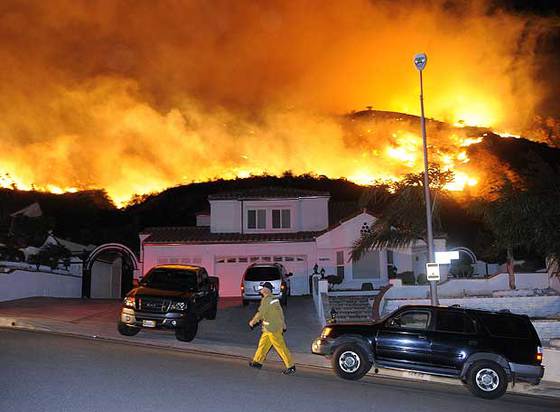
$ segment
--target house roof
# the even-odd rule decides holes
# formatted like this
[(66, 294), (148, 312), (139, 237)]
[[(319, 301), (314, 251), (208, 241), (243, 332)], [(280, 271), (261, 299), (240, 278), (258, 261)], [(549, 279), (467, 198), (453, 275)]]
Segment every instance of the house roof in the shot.
[(142, 233), (150, 235), (144, 241), (144, 243), (160, 244), (173, 243), (206, 244), (211, 243), (245, 243), (280, 242), (284, 241), (297, 242), (305, 242), (312, 241), (318, 236), (326, 231), (283, 233), (211, 233), (209, 227), (153, 227), (151, 228), (146, 228)]
[(319, 197), (330, 197), (330, 193), (326, 192), (301, 189), (284, 187), (260, 187), (258, 188), (254, 188), (243, 190), (218, 193), (208, 196), (208, 200), (239, 200), (260, 199), (283, 198)]

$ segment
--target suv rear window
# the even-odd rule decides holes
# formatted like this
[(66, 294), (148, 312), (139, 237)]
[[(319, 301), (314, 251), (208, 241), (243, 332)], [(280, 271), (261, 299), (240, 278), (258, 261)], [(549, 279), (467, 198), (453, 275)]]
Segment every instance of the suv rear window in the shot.
[(438, 331), (451, 333), (474, 334), (476, 331), (476, 325), (473, 319), (460, 311), (444, 310), (437, 310), (436, 329)]
[(246, 270), (244, 281), (272, 281), (281, 279), (281, 274), (279, 269), (275, 267), (252, 267)]
[(490, 334), (498, 337), (517, 338), (525, 339), (531, 337), (531, 332), (529, 322), (528, 320), (521, 317), (503, 315), (487, 314), (480, 314), (478, 315)]

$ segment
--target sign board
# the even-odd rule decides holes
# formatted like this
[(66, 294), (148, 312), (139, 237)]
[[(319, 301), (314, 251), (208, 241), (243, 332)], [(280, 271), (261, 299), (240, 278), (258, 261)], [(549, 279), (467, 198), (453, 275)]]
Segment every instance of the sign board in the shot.
[(435, 262), (439, 264), (450, 264), (452, 259), (453, 260), (458, 260), (459, 258), (459, 251), (446, 251), (442, 252), (435, 252)]
[(427, 263), (426, 266), (427, 281), (438, 281), (440, 280), (440, 276), (439, 265), (438, 263)]

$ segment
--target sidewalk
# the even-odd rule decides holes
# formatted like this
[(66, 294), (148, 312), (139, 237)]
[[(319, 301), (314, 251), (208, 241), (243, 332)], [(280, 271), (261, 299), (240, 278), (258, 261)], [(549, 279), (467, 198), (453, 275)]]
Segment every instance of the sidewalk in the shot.
[[(133, 337), (126, 337), (119, 334), (116, 327), (121, 301), (44, 298), (30, 298), (7, 302), (0, 302), (0, 327), (31, 330), (109, 340), (118, 342), (192, 352), (216, 353), (221, 355), (239, 357), (250, 359), (254, 353), (260, 333), (249, 329), (247, 323), (256, 310), (256, 305), (243, 307), (239, 299), (221, 299), (217, 319), (213, 321), (204, 320), (200, 323), (197, 336), (193, 342), (187, 343), (178, 341), (172, 332), (155, 330), (143, 331)], [(311, 354), (310, 347), (312, 340), (320, 334), (321, 326), (316, 318), (312, 299), (308, 297), (292, 297), (285, 312), (288, 326), (286, 341), (294, 356), (296, 364), (321, 368), (330, 368), (330, 362), (325, 358)], [(517, 383), (514, 388), (509, 388), (509, 392), (560, 398), (560, 383), (543, 381), (539, 386)], [(463, 384), (458, 380), (438, 377), (416, 373), (380, 369), (379, 377), (420, 380), (459, 385)], [(272, 350), (268, 360), (281, 361), (276, 353)]]

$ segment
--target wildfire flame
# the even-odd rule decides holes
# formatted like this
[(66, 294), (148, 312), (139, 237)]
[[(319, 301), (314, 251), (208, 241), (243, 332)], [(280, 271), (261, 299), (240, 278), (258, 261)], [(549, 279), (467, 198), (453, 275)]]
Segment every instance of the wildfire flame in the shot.
[(467, 134), (468, 126), (477, 125), (516, 132), (523, 130), (544, 95), (532, 71), (536, 61), (534, 53), (519, 53), (519, 49), (532, 50), (539, 35), (546, 29), (546, 20), (533, 18), (529, 27), (525, 16), (491, 8), (485, 1), (464, 2), (456, 9), (449, 1), (437, 0), (429, 3), (356, 0), (346, 2), (226, 1), (150, 2), (90, 2), (55, 0), (47, 2), (4, 2), (0, 11), (0, 56), (3, 62), (0, 85), (0, 186), (29, 190), (43, 190), (57, 193), (104, 187), (117, 205), (124, 205), (133, 195), (155, 192), (182, 183), (291, 171), (347, 178), (360, 184), (397, 180), (404, 174), (423, 169), (419, 124), (400, 118), (340, 120), (336, 114), (371, 104), (374, 108), (418, 115), (418, 75), (410, 60), (417, 51), (425, 51), (430, 58), (424, 76), (427, 115), (457, 127), (431, 126), (428, 131), (431, 160), (455, 172), (455, 180), (447, 189), (457, 191), (480, 186), (480, 173), (469, 159), (467, 149), (484, 138)]

